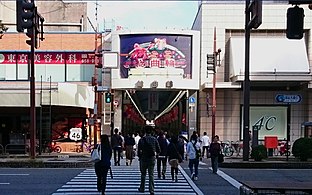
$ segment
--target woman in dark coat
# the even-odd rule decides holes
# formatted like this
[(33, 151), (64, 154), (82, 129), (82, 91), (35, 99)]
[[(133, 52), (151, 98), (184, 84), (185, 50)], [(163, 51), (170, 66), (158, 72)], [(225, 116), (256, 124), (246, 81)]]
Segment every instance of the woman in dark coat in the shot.
[(175, 136), (173, 136), (170, 141), (170, 144), (168, 146), (167, 154), (169, 162), (169, 163), (171, 166), (171, 171), (172, 181), (178, 182), (177, 176), (178, 174), (178, 170), (179, 160), (181, 163), (182, 159), (182, 158), (179, 151), (181, 151), (181, 150), (178, 143), (178, 138)]
[(97, 178), (97, 190), (103, 195), (105, 194), (106, 185), (107, 181), (107, 175), (109, 170), (111, 166), (111, 163), (112, 151), (108, 136), (109, 135), (103, 134), (105, 135), (101, 135), (101, 143), (100, 145), (101, 159), (100, 161), (95, 163), (95, 171)]

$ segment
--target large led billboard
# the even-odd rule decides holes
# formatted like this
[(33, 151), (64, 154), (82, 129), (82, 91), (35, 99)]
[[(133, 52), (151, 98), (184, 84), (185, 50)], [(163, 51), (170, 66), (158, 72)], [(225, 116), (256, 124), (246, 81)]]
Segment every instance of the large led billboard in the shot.
[[(263, 141), (265, 136), (277, 136), (279, 140), (284, 140), (282, 139), (287, 138), (287, 111), (288, 107), (286, 106), (250, 106), (250, 130), (254, 129), (258, 131), (258, 139)], [(241, 116), (241, 139), (243, 139), (243, 107), (242, 105)]]
[(149, 68), (160, 69), (173, 68), (172, 71), (178, 71), (182, 70), (183, 74), (181, 75), (183, 78), (190, 79), (191, 77), (191, 70), (192, 66), (191, 57), (191, 46), (192, 36), (188, 35), (165, 35), (157, 34), (159, 35), (151, 34), (139, 34), (135, 35), (121, 35), (120, 38), (120, 73), (121, 78), (128, 78), (132, 69), (144, 68), (148, 69)]
[[(140, 87), (145, 88), (164, 88), (168, 87), (168, 82), (172, 83), (172, 88), (181, 89), (199, 89), (200, 44), (198, 31), (184, 31), (182, 32), (164, 32), (160, 33), (152, 32), (141, 32), (133, 33), (117, 32), (112, 35), (112, 50), (119, 52), (119, 64), (118, 68), (112, 70), (112, 88), (136, 88), (136, 83), (140, 82)], [(153, 85), (156, 81), (157, 85)]]

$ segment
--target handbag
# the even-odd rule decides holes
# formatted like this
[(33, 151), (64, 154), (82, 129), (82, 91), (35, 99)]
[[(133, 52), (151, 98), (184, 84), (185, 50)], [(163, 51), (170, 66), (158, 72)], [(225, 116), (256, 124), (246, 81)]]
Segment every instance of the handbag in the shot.
[(178, 162), (181, 163), (183, 162), (182, 156), (181, 155), (178, 151), (175, 145), (176, 144), (173, 144), (174, 148), (178, 155)]
[(169, 162), (169, 163), (171, 166), (172, 167), (177, 168), (179, 164), (178, 163), (178, 159), (171, 159)]
[(102, 145), (98, 144), (96, 148), (95, 147), (91, 153), (91, 158), (94, 163), (99, 162), (101, 159), (101, 155), (100, 146)]
[(221, 151), (218, 155), (218, 163), (223, 163), (224, 161), (224, 155)]

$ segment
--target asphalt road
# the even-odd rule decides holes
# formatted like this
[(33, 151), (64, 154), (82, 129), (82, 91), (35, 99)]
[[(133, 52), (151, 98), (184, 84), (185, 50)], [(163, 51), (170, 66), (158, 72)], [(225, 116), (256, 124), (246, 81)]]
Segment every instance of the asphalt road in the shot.
[[(222, 168), (219, 170), (217, 175), (212, 173), (209, 160), (205, 159), (200, 163), (199, 170), (199, 180), (194, 182), (201, 192), (206, 195), (239, 195), (239, 189), (240, 183), (238, 182), (242, 180), (261, 181), (282, 181), (287, 182), (291, 185), (292, 182), (299, 181), (308, 181), (312, 182), (312, 169), (249, 169), (227, 168)], [(0, 168), (0, 195), (50, 195), (84, 170), (84, 168), (5, 168)], [(181, 164), (185, 173), (190, 175), (188, 167), (188, 161)]]
[[(213, 174), (210, 165), (210, 160), (204, 159), (199, 166), (199, 174), (198, 181), (194, 181), (194, 182), (204, 195), (239, 195), (239, 188), (241, 184), (240, 181), (282, 181), (287, 183), (291, 186), (292, 182), (304, 181), (308, 181), (312, 182), (312, 169), (252, 169), (230, 168), (220, 168), (217, 175)], [(190, 176), (190, 172), (188, 166), (188, 161), (181, 164), (186, 173)]]
[(0, 194), (3, 195), (49, 195), (53, 193), (65, 183), (85, 169), (77, 169), (51, 168), (47, 169), (39, 168), (0, 168)]

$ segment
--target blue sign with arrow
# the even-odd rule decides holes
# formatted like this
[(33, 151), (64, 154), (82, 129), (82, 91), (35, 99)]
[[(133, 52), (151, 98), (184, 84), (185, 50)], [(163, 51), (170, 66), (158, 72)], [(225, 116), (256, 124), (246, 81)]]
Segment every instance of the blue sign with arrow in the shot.
[(196, 101), (195, 97), (190, 97), (189, 99), (189, 103), (194, 104)]
[(291, 95), (281, 94), (277, 94), (275, 98), (277, 102), (282, 103), (300, 103), (302, 99), (301, 95)]

